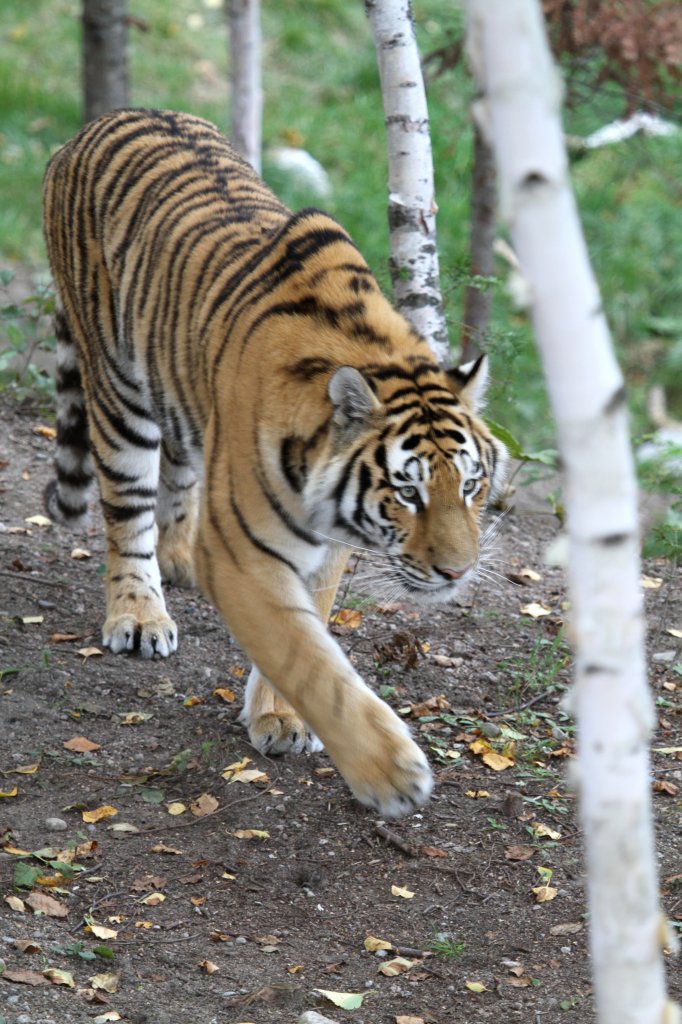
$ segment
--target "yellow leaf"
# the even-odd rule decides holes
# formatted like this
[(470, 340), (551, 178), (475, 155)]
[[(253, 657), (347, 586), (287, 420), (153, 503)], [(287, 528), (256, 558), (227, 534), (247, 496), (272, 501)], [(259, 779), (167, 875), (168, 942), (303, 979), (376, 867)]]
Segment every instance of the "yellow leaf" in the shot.
[(474, 981), (467, 981), (465, 982), (467, 989), (475, 993), (481, 993), (487, 991), (486, 987), (483, 983)]
[(334, 991), (330, 990), (314, 989), (316, 991), (335, 1005), (344, 1009), (352, 1009), (359, 1008), (362, 1004), (366, 993), (358, 993)]
[(28, 851), (21, 848), (17, 848), (11, 845), (7, 845), (3, 847), (3, 851), (13, 855), (20, 856), (30, 856), (32, 851)]
[(13, 895), (9, 895), (5, 897), (5, 901), (13, 911), (20, 913), (25, 913), (26, 908), (24, 902), (20, 898)]
[(536, 901), (539, 903), (547, 902), (552, 900), (556, 897), (558, 890), (555, 888), (548, 885), (543, 885), (531, 889), (536, 896)]
[(225, 872), (221, 875), (221, 879), (233, 881), (231, 880), (236, 880), (236, 876), (227, 872)]
[(187, 811), (187, 807), (184, 803), (180, 802), (173, 802), (167, 805), (167, 810), (169, 814), (173, 816), (177, 816)]
[(44, 616), (40, 615), (33, 616), (22, 616), (21, 620), (23, 624), (41, 624), (44, 620)]
[(52, 521), (47, 517), (41, 514), (37, 514), (26, 518), (25, 517), (25, 522), (29, 523), (29, 524), (44, 528), (52, 525)]
[(154, 928), (154, 923), (150, 921), (139, 921), (135, 923), (135, 927), (147, 930)]
[(117, 939), (118, 931), (90, 920), (86, 925), (84, 931), (89, 932), (99, 939)]
[[(229, 779), (230, 783), (238, 782), (242, 783), (265, 782), (269, 782), (269, 778), (267, 774), (257, 769), (246, 769), (248, 770), (234, 772)], [(228, 778), (228, 776), (223, 775), (223, 777)]]
[(651, 577), (643, 574), (640, 579), (640, 582), (643, 589), (657, 589), (661, 587), (663, 581), (662, 578), (656, 577)]
[(40, 762), (39, 762), (24, 766), (20, 766), (14, 769), (9, 770), (14, 773), (29, 775), (37, 772), (40, 766)]
[(68, 971), (55, 968), (48, 968), (42, 972), (44, 977), (45, 977), (54, 984), (66, 986), (70, 988), (75, 988), (75, 981), (73, 975)]
[(242, 678), (245, 673), (245, 667), (238, 665), (233, 665), (228, 668), (228, 673), (236, 678)]
[(485, 752), (482, 756), (483, 762), (494, 771), (502, 771), (514, 765), (514, 760), (493, 750)]
[(96, 656), (102, 656), (103, 652), (99, 648), (92, 646), (78, 649), (77, 653), (83, 657), (86, 660), (91, 657)]
[(246, 756), (239, 761), (234, 762), (225, 767), (222, 774), (224, 778), (228, 777), (228, 773), (244, 770), (248, 764), (252, 763), (252, 758)]
[(213, 690), (213, 696), (221, 699), (226, 702), (232, 702), (236, 699), (236, 695), (231, 689), (225, 688), (217, 688)]
[(136, 711), (134, 712), (130, 712), (121, 717), (119, 724), (122, 726), (136, 726), (148, 721), (153, 717), (153, 713), (149, 712), (142, 712)]
[(561, 838), (561, 833), (558, 831), (542, 823), (535, 821), (537, 822), (532, 822), (532, 828), (534, 833), (539, 837), (545, 837), (553, 840), (557, 840)]
[(371, 952), (374, 952), (378, 950), (391, 950), (393, 947), (391, 943), (376, 937), (369, 935), (364, 940), (364, 945), (365, 949)]
[(0, 791), (0, 798), (11, 798), (17, 796), (18, 792), (18, 788), (15, 784), (12, 789), (8, 791)]
[(406, 972), (410, 970), (418, 961), (409, 959), (402, 957), (397, 957), (381, 964), (378, 969), (378, 973), (381, 973), (386, 976), (393, 977)]
[(183, 706), (187, 707), (191, 707), (203, 704), (203, 698), (197, 695), (189, 695), (183, 702)]
[(240, 829), (230, 834), (236, 837), (234, 838), (249, 840), (257, 838), (260, 839), (266, 839), (270, 837), (269, 832), (265, 830), (251, 829)]
[(120, 975), (115, 973), (108, 972), (104, 972), (92, 976), (88, 979), (92, 988), (110, 993), (115, 993), (118, 988), (118, 984)]
[(56, 439), (56, 430), (54, 427), (43, 424), (37, 424), (32, 427), (32, 433), (46, 438), (52, 440)]
[(356, 609), (341, 608), (329, 620), (331, 625), (341, 626), (347, 629), (356, 629), (360, 626), (363, 617), (362, 612)]
[(490, 797), (490, 792), (486, 790), (475, 790), (467, 790), (465, 794), (468, 797), (474, 799), (482, 799)]
[(551, 609), (548, 608), (543, 604), (539, 602), (532, 602), (526, 605), (525, 605), (520, 608), (521, 613), (536, 618), (551, 614)]
[(391, 894), (406, 899), (412, 899), (414, 896), (416, 894), (405, 887), (400, 887), (392, 884), (391, 889)]
[(197, 817), (201, 817), (209, 814), (213, 812), (218, 808), (219, 804), (218, 799), (207, 793), (202, 793), (196, 800), (191, 803), (190, 808), (191, 812)]
[(104, 805), (92, 810), (82, 812), (82, 819), (88, 823), (95, 823), (109, 818), (114, 817), (118, 814), (118, 810), (110, 805)]
[(682, 638), (682, 629), (672, 628), (668, 628), (666, 632), (676, 638)]
[(296, 974), (303, 970), (304, 970), (304, 965), (300, 964), (292, 967), (287, 967), (287, 972), (291, 974)]
[(139, 902), (144, 905), (151, 906), (158, 906), (166, 900), (166, 896), (159, 892), (153, 892), (142, 898)]

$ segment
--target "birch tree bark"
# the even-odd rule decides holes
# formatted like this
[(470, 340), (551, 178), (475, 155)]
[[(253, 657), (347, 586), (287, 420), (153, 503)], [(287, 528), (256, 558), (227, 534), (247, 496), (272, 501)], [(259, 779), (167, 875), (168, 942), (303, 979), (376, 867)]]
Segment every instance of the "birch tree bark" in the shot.
[(468, 49), (481, 94), (474, 111), (497, 156), (502, 214), (509, 224), (515, 249), (532, 293), (532, 315), (557, 425), (559, 444), (564, 464), (569, 533), (569, 578), (576, 651), (573, 704), (579, 731), (578, 785), (587, 856), (590, 934), (599, 1024), (658, 1024), (679, 1020), (679, 1010), (666, 1000), (661, 950), (664, 927), (659, 907), (651, 811), (648, 747), (653, 715), (645, 675), (642, 604), (639, 586), (636, 486), (627, 428), (623, 385), (590, 266), (569, 181), (559, 113), (560, 85), (547, 46), (538, 0), (467, 0), (469, 15)]
[(227, 6), (230, 54), (231, 104), (231, 140), (236, 150), (260, 173), (262, 152), (262, 97), (260, 0), (226, 0)]
[(127, 49), (128, 37), (127, 0), (83, 0), (82, 7), (83, 50), (83, 82), (84, 120), (87, 122), (110, 110), (129, 105), (129, 86)]
[(390, 237), (390, 269), (395, 305), (429, 343), (438, 359), (445, 363), (449, 354), (448, 336), (440, 287), (435, 217), (436, 213), (430, 131), (424, 84), (414, 30), (410, 0), (365, 0), (365, 7), (373, 32), (379, 68), (388, 141), (389, 191), (388, 213)]

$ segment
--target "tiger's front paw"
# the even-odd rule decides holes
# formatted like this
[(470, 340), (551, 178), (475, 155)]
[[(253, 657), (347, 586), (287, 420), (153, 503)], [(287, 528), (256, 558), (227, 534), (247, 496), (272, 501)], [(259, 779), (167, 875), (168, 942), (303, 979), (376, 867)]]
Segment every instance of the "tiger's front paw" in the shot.
[(114, 654), (139, 649), (140, 656), (149, 659), (156, 654), (166, 658), (177, 649), (177, 627), (173, 620), (165, 614), (159, 614), (154, 620), (140, 621), (135, 615), (129, 614), (108, 616), (103, 629), (103, 644), (111, 649)]
[(247, 725), (250, 742), (260, 753), (273, 755), (291, 753), (314, 752), (323, 749), (323, 745), (318, 738), (293, 711), (282, 710), (258, 715), (248, 719), (242, 716)]
[(406, 726), (382, 701), (372, 695), (363, 708), (356, 725), (356, 730), (341, 747), (330, 752), (349, 785), (355, 797), (363, 804), (376, 810), (383, 818), (401, 817), (413, 812), (428, 800), (433, 786), (432, 774), (425, 755), (412, 739)]

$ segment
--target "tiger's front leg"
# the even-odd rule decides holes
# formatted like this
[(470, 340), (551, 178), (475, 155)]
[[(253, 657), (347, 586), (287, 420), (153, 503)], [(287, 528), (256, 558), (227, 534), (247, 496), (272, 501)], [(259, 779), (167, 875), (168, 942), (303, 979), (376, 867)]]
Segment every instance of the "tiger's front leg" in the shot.
[[(247, 684), (244, 709), (240, 717), (247, 727), (251, 743), (260, 753), (271, 754), (314, 752), (323, 749), (323, 744), (290, 704), (285, 700), (254, 665)], [(310, 580), (309, 589), (321, 621), (326, 624), (333, 604), (340, 580), (348, 561), (348, 549), (340, 546), (331, 546), (321, 570)]]

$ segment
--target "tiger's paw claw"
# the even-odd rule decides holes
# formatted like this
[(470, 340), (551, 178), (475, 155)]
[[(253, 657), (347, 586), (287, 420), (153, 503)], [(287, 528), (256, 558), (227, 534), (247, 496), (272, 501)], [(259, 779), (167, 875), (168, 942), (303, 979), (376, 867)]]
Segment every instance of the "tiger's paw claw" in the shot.
[(323, 749), (322, 743), (296, 714), (282, 711), (259, 715), (247, 723), (250, 742), (262, 754), (276, 755), (290, 753), (315, 752)]
[(103, 631), (103, 644), (116, 654), (126, 651), (131, 652), (137, 649), (143, 658), (150, 659), (156, 655), (167, 657), (177, 649), (177, 626), (168, 616), (160, 616), (156, 620), (140, 622), (134, 615), (124, 614), (106, 619)]

